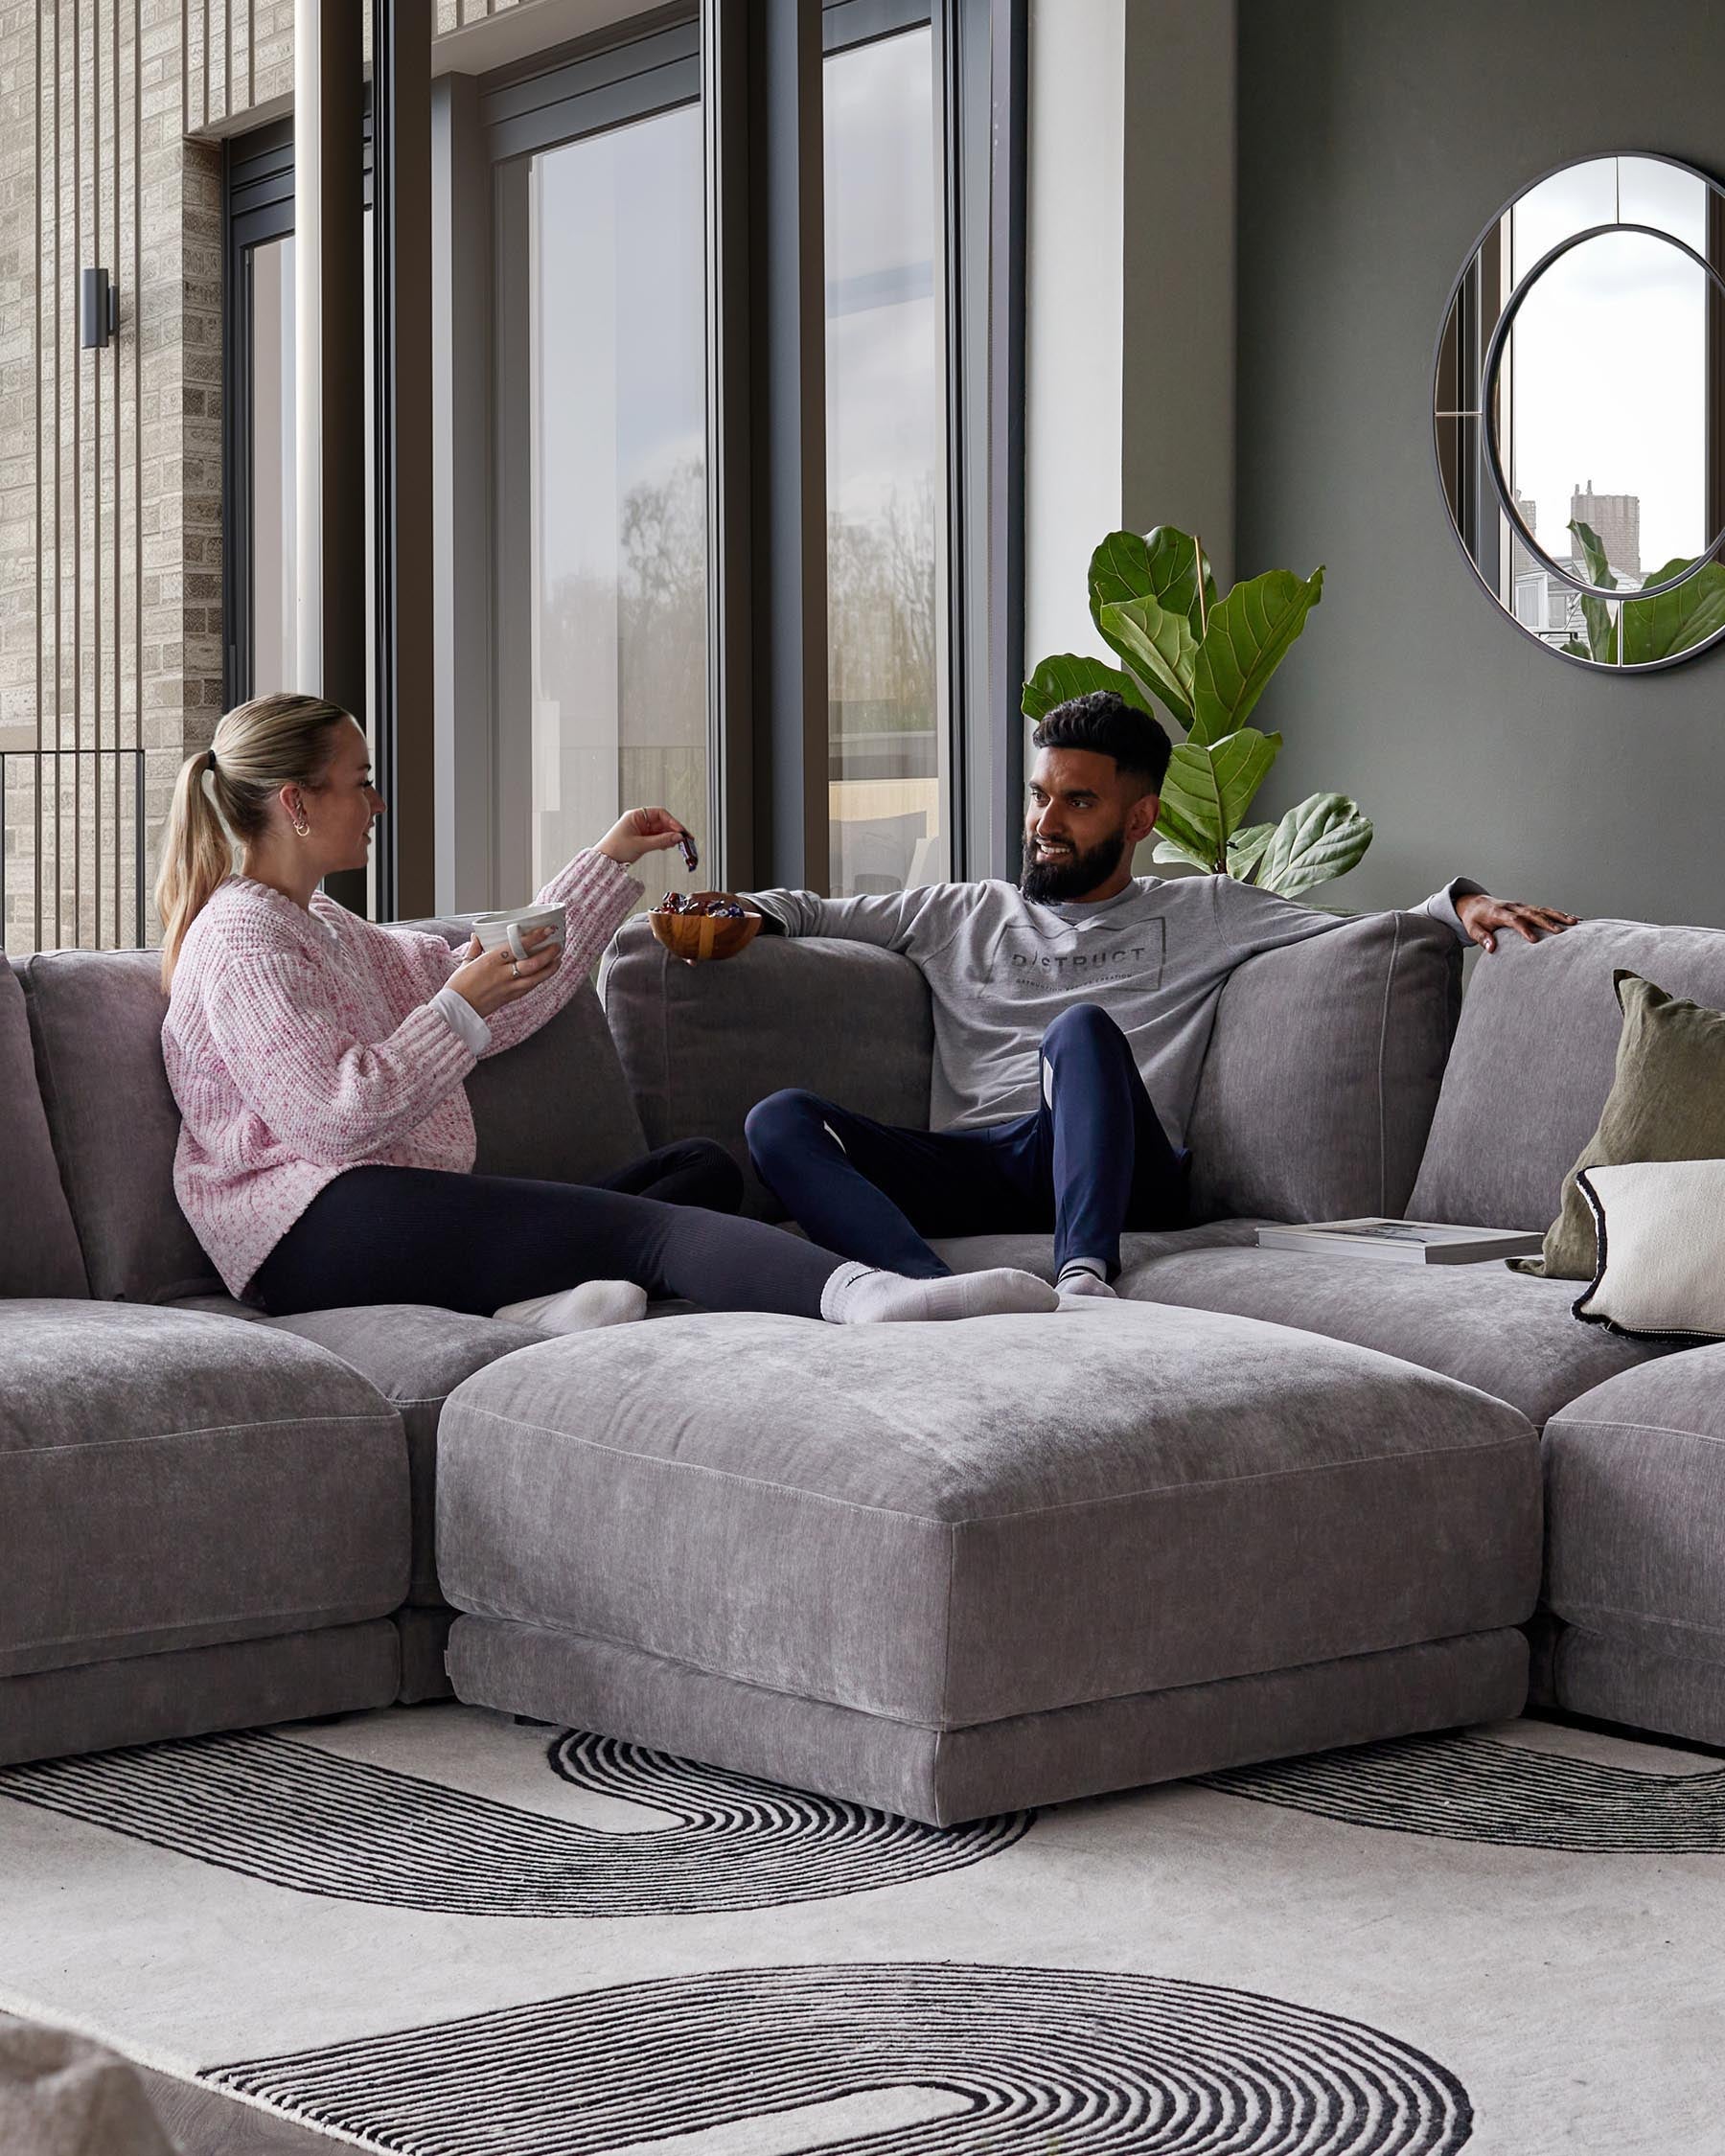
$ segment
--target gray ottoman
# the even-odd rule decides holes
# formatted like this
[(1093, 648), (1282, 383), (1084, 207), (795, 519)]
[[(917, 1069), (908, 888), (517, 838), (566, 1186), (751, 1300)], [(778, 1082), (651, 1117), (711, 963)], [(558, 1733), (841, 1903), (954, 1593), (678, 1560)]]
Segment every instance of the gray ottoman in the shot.
[(1158, 1305), (1120, 1304), (947, 1325), (835, 1328), (785, 1318), (709, 1314), (545, 1342), (488, 1365), (450, 1394), (441, 1424), (437, 1565), (456, 1620), (448, 1667), (458, 1696), (941, 1823), (1324, 1747), (1515, 1713), (1523, 1703), (1541, 1551), (1540, 1463), (1530, 1424), (1488, 1395), (1368, 1350), (1250, 1319)]

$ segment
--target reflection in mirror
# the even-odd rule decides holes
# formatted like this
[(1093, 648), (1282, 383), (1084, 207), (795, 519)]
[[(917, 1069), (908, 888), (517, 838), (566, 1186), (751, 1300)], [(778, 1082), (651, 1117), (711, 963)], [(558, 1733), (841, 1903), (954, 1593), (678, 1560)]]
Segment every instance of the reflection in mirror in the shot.
[(1571, 165), (1530, 187), (1492, 221), (1457, 285), (1439, 341), (1433, 417), (1439, 470), (1453, 523), (1481, 582), (1530, 636), (1589, 664), (1651, 666), (1691, 654), (1725, 630), (1725, 567), (1718, 539), (1725, 523), (1725, 195), (1701, 173), (1664, 159), (1627, 155)]

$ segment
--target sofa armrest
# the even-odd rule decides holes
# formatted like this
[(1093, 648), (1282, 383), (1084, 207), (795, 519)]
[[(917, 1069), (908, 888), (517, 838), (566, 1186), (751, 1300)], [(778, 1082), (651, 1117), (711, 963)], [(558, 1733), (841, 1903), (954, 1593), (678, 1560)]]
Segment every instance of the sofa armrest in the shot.
[(651, 1146), (702, 1135), (724, 1144), (746, 1172), (748, 1211), (758, 1218), (782, 1218), (782, 1210), (752, 1176), (744, 1136), (744, 1118), (755, 1103), (782, 1088), (805, 1088), (880, 1120), (922, 1128), (929, 1117), (932, 1044), (929, 993), (919, 970), (906, 958), (862, 945), (831, 939), (757, 938), (732, 960), (691, 965), (673, 959), (638, 916), (620, 930), (602, 965), (599, 986), (609, 1023)]

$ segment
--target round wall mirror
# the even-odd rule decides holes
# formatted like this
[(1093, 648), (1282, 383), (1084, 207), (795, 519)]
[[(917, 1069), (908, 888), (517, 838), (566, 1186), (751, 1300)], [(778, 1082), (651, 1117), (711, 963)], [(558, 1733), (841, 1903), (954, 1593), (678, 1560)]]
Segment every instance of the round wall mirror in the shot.
[(1524, 632), (1575, 663), (1646, 671), (1689, 658), (1725, 635), (1725, 193), (1702, 172), (1670, 159), (1637, 152), (1561, 167), (1510, 200), (1486, 228), (1454, 287), (1439, 338), (1434, 377), (1434, 437), (1440, 481), (1457, 536), (1480, 582)]

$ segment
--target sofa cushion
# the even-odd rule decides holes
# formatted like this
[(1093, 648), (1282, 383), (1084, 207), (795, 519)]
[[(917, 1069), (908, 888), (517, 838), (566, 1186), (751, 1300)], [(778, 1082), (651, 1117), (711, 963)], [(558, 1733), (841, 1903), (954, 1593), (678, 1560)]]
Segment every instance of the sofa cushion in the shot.
[[(481, 1061), (466, 1082), (476, 1132), (476, 1172), (578, 1182), (589, 1181), (639, 1157), (650, 1148), (597, 995), (586, 985), (544, 1026), (508, 1051)], [(466, 943), (470, 927), (465, 917), (453, 916), (405, 925), (442, 933), (452, 947)]]
[(174, 1198), (172, 1178), (180, 1119), (165, 1072), (160, 1035), (167, 1005), (160, 987), (159, 952), (60, 952), (29, 958), (23, 974), (44, 1105), (94, 1296), (147, 1301), (168, 1295), (219, 1291), (220, 1282)]
[(1725, 1008), (1725, 931), (1598, 919), (1533, 946), (1508, 936), (1473, 970), (1424, 1158), (1407, 1210), (1412, 1218), (1542, 1230), (1557, 1216), (1561, 1183), (1594, 1131), (1612, 1085), (1622, 1022), (1612, 980), (1621, 967), (1714, 1009)]
[(218, 1317), (110, 1303), (46, 1300), (0, 1302), (0, 1520), (5, 1522), (5, 1562), (0, 1565), (0, 1676), (358, 1622), (389, 1614), (403, 1598), (409, 1572), (409, 1516), (405, 1448), (399, 1414), (353, 1368), (310, 1342)]
[(6, 1101), (6, 1173), (0, 1180), (0, 1296), (80, 1296), (87, 1292), (82, 1258), (59, 1174), (40, 1096), (25, 1000), (15, 971), (0, 965), (0, 1097)]
[(1651, 1343), (1622, 1339), (1573, 1318), (1574, 1285), (1513, 1274), (1501, 1262), (1426, 1267), (1246, 1248), (1196, 1251), (1158, 1258), (1122, 1276), (1117, 1289), (1134, 1299), (1232, 1312), (1369, 1347), (1479, 1388), (1516, 1407), (1536, 1424), (1602, 1379), (1663, 1351)]
[(1537, 1447), (1526, 1420), (1499, 1402), (1378, 1355), (1228, 1317), (1108, 1304), (1048, 1316), (986, 1318), (953, 1325), (824, 1326), (784, 1317), (719, 1314), (555, 1341), (490, 1365), (450, 1395), (440, 1433), (438, 1558), (445, 1592), (461, 1611), (628, 1647), (752, 1686), (939, 1730), (1493, 1629), (1531, 1615), (1539, 1570)]
[(1518, 1261), (1519, 1270), (1584, 1281), (1594, 1274), (1599, 1248), (1592, 1208), (1577, 1186), (1577, 1171), (1593, 1166), (1707, 1160), (1725, 1155), (1725, 1014), (1669, 995), (1653, 983), (1620, 969), (1613, 977), (1623, 1019), (1613, 1081), (1598, 1127), (1562, 1184), (1558, 1216), (1547, 1230), (1541, 1257)]
[(1418, 915), (1392, 912), (1363, 916), (1322, 936), (1255, 956), (1234, 970), (1221, 995), (1189, 1124), (1194, 1214), (1203, 1220), (1251, 1216), (1300, 1222), (1404, 1212), (1428, 1137), (1460, 1003), (1461, 946), (1443, 924)]
[(1571, 1402), (1547, 1427), (1545, 1445), (1548, 1531), (1546, 1600), (1559, 1618), (1597, 1636), (1627, 1641), (1659, 1654), (1725, 1663), (1725, 1344), (1690, 1349), (1622, 1373)]
[(832, 939), (758, 937), (734, 960), (692, 965), (671, 958), (642, 918), (620, 930), (601, 969), (599, 993), (652, 1147), (695, 1135), (724, 1143), (746, 1172), (746, 1210), (756, 1218), (782, 1219), (783, 1208), (752, 1173), (744, 1134), (744, 1118), (757, 1102), (781, 1088), (805, 1088), (884, 1122), (922, 1129), (929, 1121), (932, 1045), (929, 995), (921, 974), (908, 959), (867, 946)]
[(411, 1500), (412, 1567), (407, 1601), (417, 1605), (441, 1606), (434, 1552), (436, 1433), (445, 1399), (457, 1385), (494, 1360), (550, 1337), (536, 1329), (425, 1305), (377, 1305), (360, 1308), (341, 1308), (260, 1320), (265, 1328), (313, 1342), (348, 1363), (396, 1408), (405, 1430)]

